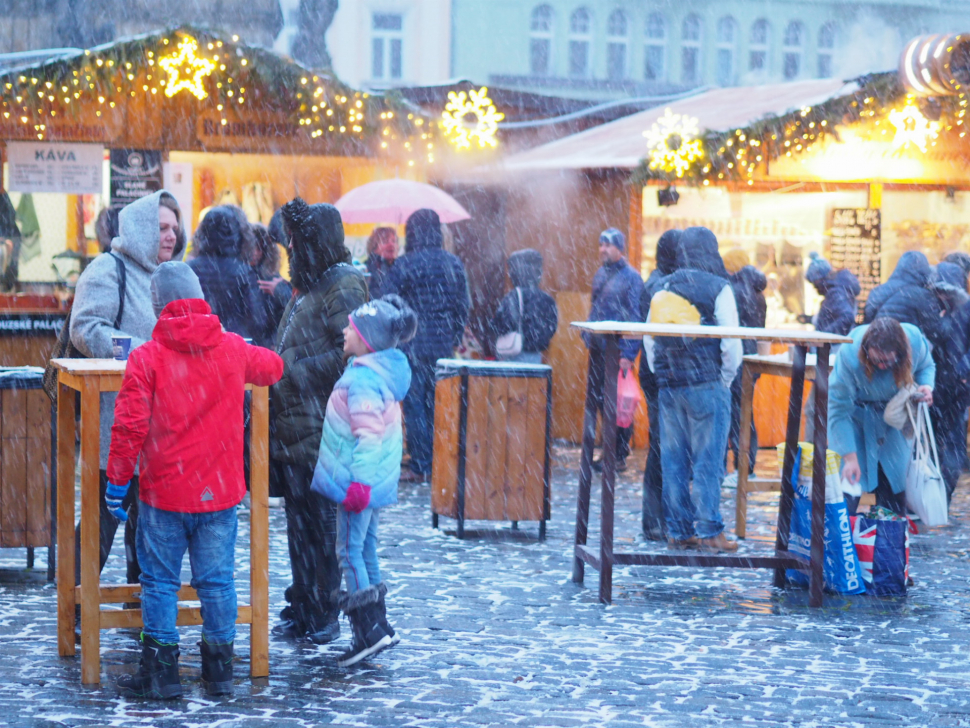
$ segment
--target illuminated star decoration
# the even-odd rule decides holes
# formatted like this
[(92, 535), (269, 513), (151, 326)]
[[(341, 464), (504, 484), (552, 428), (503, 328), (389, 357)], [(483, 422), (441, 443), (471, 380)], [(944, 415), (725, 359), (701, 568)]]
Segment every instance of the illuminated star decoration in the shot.
[(498, 142), (496, 135), (499, 122), (505, 119), (504, 113), (498, 111), (495, 105), (489, 97), (487, 87), (482, 87), (478, 92), (473, 89), (468, 92), (449, 92), (448, 101), (442, 113), (441, 125), (445, 135), (459, 150), (470, 149), (472, 141), (477, 141), (480, 148), (490, 147), (495, 148)]
[(925, 154), (928, 142), (935, 140), (940, 132), (940, 123), (928, 120), (913, 103), (909, 103), (901, 110), (892, 110), (889, 114), (889, 121), (896, 129), (893, 144), (893, 150), (901, 150), (912, 144)]
[(699, 135), (698, 118), (672, 113), (670, 108), (666, 108), (663, 116), (658, 119), (648, 131), (643, 132), (643, 136), (647, 138), (648, 154), (650, 161), (648, 168), (676, 174), (677, 178), (682, 178), (693, 162), (703, 156), (703, 147)]
[(159, 58), (158, 62), (160, 67), (168, 73), (168, 78), (165, 89), (166, 96), (172, 97), (183, 90), (187, 90), (200, 100), (205, 99), (208, 95), (203, 86), (203, 80), (214, 71), (216, 64), (211, 60), (197, 55), (198, 43), (194, 38), (186, 37), (178, 44), (178, 51), (170, 55)]

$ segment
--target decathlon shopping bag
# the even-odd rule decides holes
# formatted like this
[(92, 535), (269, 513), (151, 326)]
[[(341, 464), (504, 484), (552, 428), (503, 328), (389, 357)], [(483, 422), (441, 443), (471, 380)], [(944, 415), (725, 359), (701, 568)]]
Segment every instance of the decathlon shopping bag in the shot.
[(616, 418), (617, 426), (623, 428), (631, 426), (633, 422), (635, 412), (642, 398), (641, 390), (632, 370), (625, 371), (621, 369), (618, 374), (617, 387), (617, 414)]
[[(843, 499), (835, 503), (826, 503), (825, 510), (823, 575), (825, 589), (842, 594), (858, 594), (866, 591), (861, 566), (854, 547), (848, 510)], [(789, 544), (789, 551), (810, 559), (811, 537), (811, 504), (809, 490), (800, 477), (799, 484), (795, 489)], [(787, 575), (790, 581), (807, 587), (810, 579), (800, 571), (789, 568)], [(793, 473), (797, 473), (802, 453), (798, 451)]]
[(931, 421), (926, 403), (921, 402), (917, 405), (915, 417), (912, 412), (912, 407), (908, 408), (915, 435), (913, 454), (908, 466), (906, 477), (906, 505), (928, 526), (937, 526), (946, 525), (948, 521), (948, 506), (944, 481), (940, 471), (939, 460)]
[(905, 520), (875, 520), (860, 516), (851, 517), (853, 542), (861, 565), (867, 593), (876, 596), (905, 596), (908, 576), (909, 550), (909, 523)]

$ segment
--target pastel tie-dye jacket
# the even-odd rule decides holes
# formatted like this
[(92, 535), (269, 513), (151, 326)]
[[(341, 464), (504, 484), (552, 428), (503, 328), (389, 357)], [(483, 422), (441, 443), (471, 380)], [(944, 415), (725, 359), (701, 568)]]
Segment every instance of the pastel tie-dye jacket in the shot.
[(311, 486), (314, 491), (339, 504), (344, 500), (350, 483), (356, 482), (371, 487), (369, 508), (380, 508), (396, 502), (403, 445), (402, 417), (400, 403), (410, 387), (411, 371), (406, 357), (399, 349), (388, 349), (352, 359), (336, 384), (328, 402), (318, 457)]

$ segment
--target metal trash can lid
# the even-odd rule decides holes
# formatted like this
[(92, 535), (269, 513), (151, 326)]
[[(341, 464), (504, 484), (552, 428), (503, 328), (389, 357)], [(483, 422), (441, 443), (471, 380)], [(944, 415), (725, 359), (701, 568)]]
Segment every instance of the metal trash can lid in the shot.
[(551, 366), (542, 364), (529, 364), (510, 362), (463, 359), (439, 359), (436, 363), (436, 380), (448, 378), (462, 374), (462, 370), (466, 370), (469, 375), (487, 377), (546, 377), (551, 370)]
[(0, 389), (41, 389), (43, 385), (43, 381), (44, 369), (39, 367), (27, 366), (21, 367), (0, 367)]

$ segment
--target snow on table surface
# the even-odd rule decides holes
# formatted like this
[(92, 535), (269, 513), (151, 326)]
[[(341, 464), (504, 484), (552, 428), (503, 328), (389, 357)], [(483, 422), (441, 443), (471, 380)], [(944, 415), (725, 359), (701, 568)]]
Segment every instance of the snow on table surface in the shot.
[(572, 321), (572, 327), (597, 334), (615, 334), (627, 337), (653, 336), (658, 337), (682, 336), (698, 338), (720, 338), (747, 339), (777, 343), (784, 343), (800, 345), (814, 345), (852, 343), (850, 337), (827, 333), (790, 329), (767, 329), (763, 328), (641, 323), (614, 321)]
[(533, 364), (503, 361), (483, 360), (461, 359), (438, 359), (435, 365), (439, 368), (452, 369), (465, 368), (483, 370), (499, 369), (511, 371), (515, 371), (546, 372), (551, 370), (551, 366), (543, 364)]

